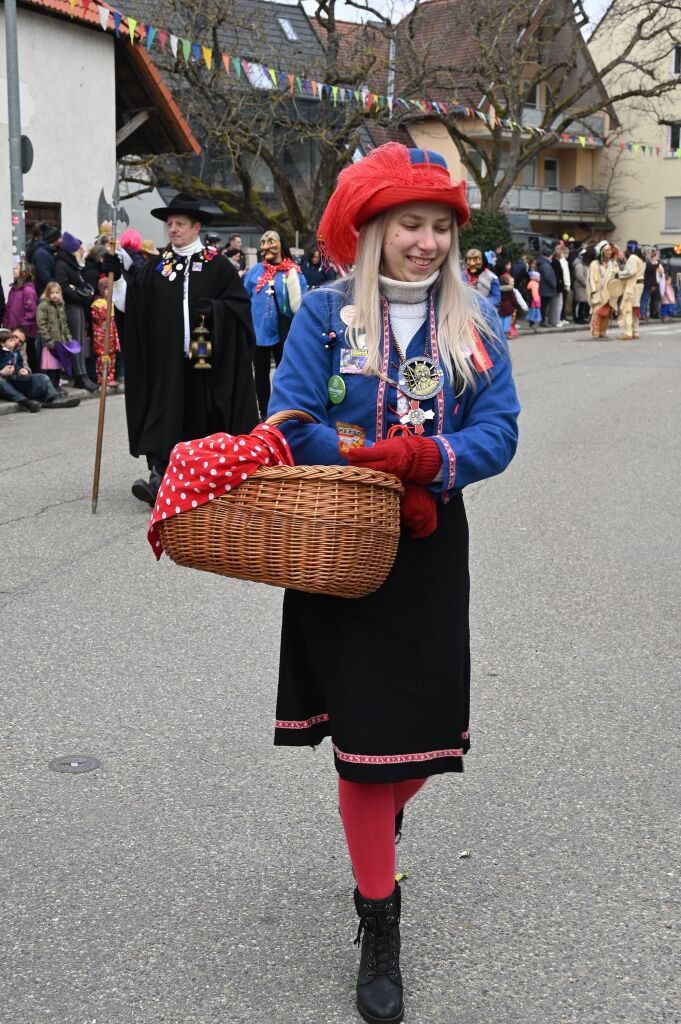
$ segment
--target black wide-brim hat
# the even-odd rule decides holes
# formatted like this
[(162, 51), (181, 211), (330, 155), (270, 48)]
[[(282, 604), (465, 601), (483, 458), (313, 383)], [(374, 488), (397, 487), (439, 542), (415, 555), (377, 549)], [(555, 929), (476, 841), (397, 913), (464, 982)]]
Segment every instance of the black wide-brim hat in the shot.
[(204, 224), (212, 223), (213, 215), (201, 205), (201, 201), (186, 192), (178, 192), (167, 206), (151, 210), (151, 215), (160, 220), (166, 221), (173, 214), (185, 215)]

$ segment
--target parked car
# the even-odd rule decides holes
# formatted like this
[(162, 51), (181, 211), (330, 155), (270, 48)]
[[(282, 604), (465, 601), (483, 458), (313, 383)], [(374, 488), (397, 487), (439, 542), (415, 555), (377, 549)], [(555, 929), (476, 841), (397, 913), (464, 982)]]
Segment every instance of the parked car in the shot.
[(560, 239), (547, 235), (540, 234), (533, 231), (528, 214), (513, 212), (507, 215), (513, 241), (517, 242), (522, 246), (524, 251), (534, 255), (551, 255)]

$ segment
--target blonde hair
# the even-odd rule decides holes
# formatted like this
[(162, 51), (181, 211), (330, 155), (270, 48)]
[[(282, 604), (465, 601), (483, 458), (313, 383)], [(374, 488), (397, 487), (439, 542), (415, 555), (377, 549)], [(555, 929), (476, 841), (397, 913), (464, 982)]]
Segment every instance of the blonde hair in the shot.
[[(437, 284), (437, 329), (440, 360), (453, 384), (459, 379), (462, 383), (461, 391), (467, 385), (476, 388), (475, 370), (470, 361), (476, 344), (475, 334), (489, 334), (489, 325), (483, 315), (476, 291), (462, 281), (456, 224), (453, 224), (450, 250), (441, 268)], [(347, 337), (351, 345), (357, 346), (363, 334), (362, 345), (369, 349), (364, 371), (368, 374), (377, 374), (381, 372), (382, 316), (378, 281), (386, 224), (390, 211), (386, 211), (366, 223), (360, 230), (354, 270), (335, 287), (343, 286), (347, 280), (352, 282), (354, 311), (352, 323), (348, 328)]]
[(59, 283), (55, 281), (49, 281), (46, 285), (44, 290), (40, 297), (40, 300), (49, 299), (49, 294), (52, 290), (57, 289), (60, 295), (60, 301), (63, 301), (63, 293), (61, 287)]

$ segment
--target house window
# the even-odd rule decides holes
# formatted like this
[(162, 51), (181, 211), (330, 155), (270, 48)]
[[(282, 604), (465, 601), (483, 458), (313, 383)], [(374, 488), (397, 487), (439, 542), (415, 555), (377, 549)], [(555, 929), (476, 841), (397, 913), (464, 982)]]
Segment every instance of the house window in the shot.
[(674, 153), (681, 145), (681, 122), (677, 122), (669, 125), (669, 149)]
[(467, 157), (469, 162), (467, 165), (467, 180), (472, 183), (475, 183), (476, 181), (472, 168), (474, 166), (480, 175), (484, 176), (486, 169), (483, 165), (482, 157), (480, 153), (474, 150), (468, 150)]
[(500, 182), (506, 173), (509, 161), (509, 152), (505, 150), (500, 153), (494, 179), (495, 183)]
[(288, 18), (278, 16), (277, 19), (284, 34), (289, 41), (298, 41), (298, 36), (291, 22)]
[(681, 230), (681, 196), (675, 197), (665, 197), (665, 230)]
[(673, 51), (673, 73), (676, 75), (681, 75), (681, 44), (679, 44), (674, 46)]
[(517, 183), (519, 186), (532, 187), (536, 186), (536, 160), (532, 160), (521, 169), (518, 176)]
[(536, 108), (537, 106), (537, 87), (536, 82), (528, 91), (525, 100), (525, 107)]
[(557, 189), (559, 181), (559, 169), (558, 160), (551, 158), (544, 158), (544, 187), (550, 189)]
[(24, 201), (26, 235), (29, 237), (32, 230), (37, 223), (45, 222), (52, 226), (61, 228), (61, 204), (26, 200)]
[(273, 82), (266, 68), (259, 64), (241, 60), (250, 84), (255, 88), (262, 90), (272, 90), (274, 86)]

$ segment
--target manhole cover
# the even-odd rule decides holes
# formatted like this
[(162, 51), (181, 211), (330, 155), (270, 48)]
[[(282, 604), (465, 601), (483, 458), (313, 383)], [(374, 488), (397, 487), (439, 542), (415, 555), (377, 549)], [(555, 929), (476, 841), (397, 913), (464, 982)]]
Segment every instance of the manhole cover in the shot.
[(78, 774), (95, 770), (101, 766), (101, 762), (93, 756), (76, 754), (61, 756), (49, 762), (48, 766), (51, 770), (62, 773)]

